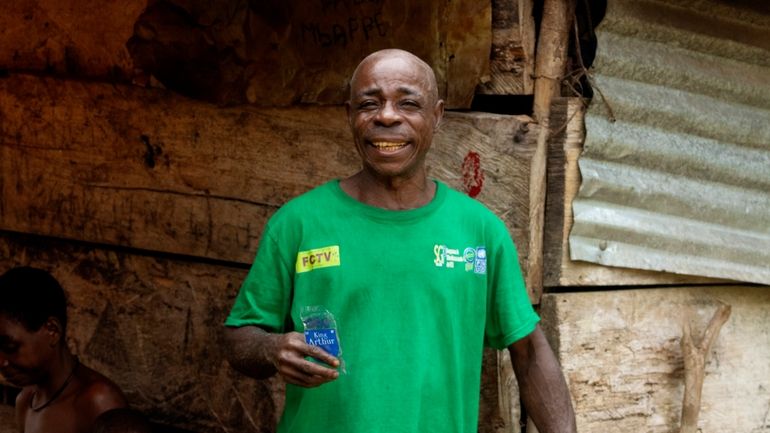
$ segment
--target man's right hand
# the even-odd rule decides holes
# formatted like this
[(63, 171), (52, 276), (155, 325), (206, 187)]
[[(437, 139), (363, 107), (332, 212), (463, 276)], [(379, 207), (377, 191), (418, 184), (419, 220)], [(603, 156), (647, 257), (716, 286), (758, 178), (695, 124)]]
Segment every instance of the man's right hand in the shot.
[[(271, 353), (273, 354), (270, 360), (278, 372), (286, 382), (303, 387), (315, 387), (336, 379), (340, 375), (336, 369), (340, 364), (339, 360), (318, 346), (307, 345), (303, 334), (296, 332), (290, 332), (285, 334), (270, 334)], [(329, 367), (306, 359), (306, 357), (311, 357), (334, 368)]]
[[(270, 333), (258, 327), (248, 325), (240, 327), (225, 327), (223, 336), (226, 343), (225, 355), (233, 368), (251, 377), (262, 379), (268, 378), (277, 372), (283, 377), (286, 382), (303, 387), (315, 387), (336, 379), (340, 374), (334, 369), (340, 366), (340, 361), (319, 347), (308, 345), (305, 341), (303, 334), (296, 332), (281, 334)], [(310, 356), (327, 365), (305, 359)]]

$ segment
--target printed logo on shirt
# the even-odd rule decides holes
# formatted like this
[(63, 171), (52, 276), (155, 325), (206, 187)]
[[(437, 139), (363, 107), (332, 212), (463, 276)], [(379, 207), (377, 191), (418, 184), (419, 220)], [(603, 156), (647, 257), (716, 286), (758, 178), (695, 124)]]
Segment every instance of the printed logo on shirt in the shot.
[(465, 247), (461, 255), (460, 249), (449, 248), (447, 245), (435, 244), (433, 248), (434, 256), (434, 263), (436, 267), (451, 268), (460, 268), (467, 272), (472, 272), (476, 274), (486, 274), (486, 250), (484, 246), (472, 247)]
[(321, 248), (298, 252), (295, 268), (297, 273), (301, 273), (311, 271), (315, 269), (336, 266), (340, 266), (340, 260), (339, 245), (334, 245)]

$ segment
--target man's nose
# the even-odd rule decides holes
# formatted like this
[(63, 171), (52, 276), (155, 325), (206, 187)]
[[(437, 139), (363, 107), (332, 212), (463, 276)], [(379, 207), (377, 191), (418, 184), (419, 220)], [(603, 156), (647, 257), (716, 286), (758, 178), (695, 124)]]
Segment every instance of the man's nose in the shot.
[(394, 124), (400, 123), (401, 119), (400, 115), (393, 102), (385, 102), (377, 113), (375, 120), (379, 124), (386, 126), (390, 126)]

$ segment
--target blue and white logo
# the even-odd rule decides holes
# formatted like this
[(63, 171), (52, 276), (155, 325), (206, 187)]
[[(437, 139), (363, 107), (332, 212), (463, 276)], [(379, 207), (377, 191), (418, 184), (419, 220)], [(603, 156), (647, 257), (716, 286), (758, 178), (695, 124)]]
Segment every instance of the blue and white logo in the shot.
[(486, 274), (487, 265), (486, 254), (486, 250), (484, 246), (478, 246), (475, 250), (474, 273), (479, 274)]

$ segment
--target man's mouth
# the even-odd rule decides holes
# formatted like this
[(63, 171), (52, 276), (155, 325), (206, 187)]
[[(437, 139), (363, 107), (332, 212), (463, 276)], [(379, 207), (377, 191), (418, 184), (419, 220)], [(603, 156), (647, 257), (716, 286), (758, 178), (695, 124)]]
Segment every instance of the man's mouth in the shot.
[(400, 149), (407, 145), (407, 142), (399, 142), (381, 141), (372, 142), (372, 145), (379, 150), (387, 152), (392, 152)]

